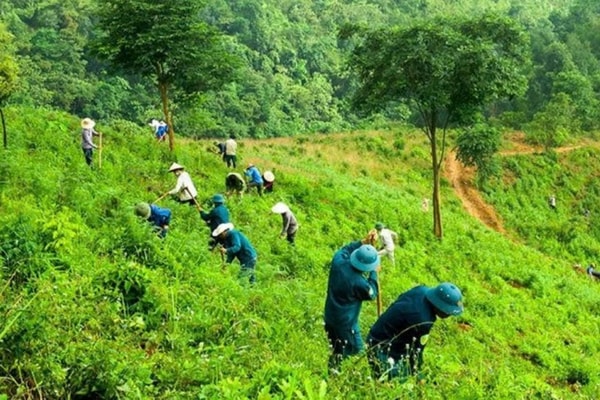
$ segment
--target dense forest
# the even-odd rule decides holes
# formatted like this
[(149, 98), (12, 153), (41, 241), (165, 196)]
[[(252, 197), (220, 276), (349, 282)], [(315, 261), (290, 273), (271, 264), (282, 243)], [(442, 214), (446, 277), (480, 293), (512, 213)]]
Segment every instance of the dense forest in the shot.
[[(233, 133), (241, 137), (272, 137), (314, 132), (330, 132), (384, 123), (390, 119), (419, 123), (410, 109), (399, 107), (366, 117), (351, 107), (350, 98), (356, 87), (356, 78), (347, 67), (348, 54), (356, 43), (340, 38), (340, 30), (349, 24), (368, 27), (403, 26), (418, 20), (443, 15), (476, 15), (492, 12), (509, 16), (520, 24), (529, 36), (529, 62), (524, 71), (528, 88), (522, 96), (498, 100), (486, 107), (485, 114), (513, 129), (544, 130), (549, 123), (557, 134), (598, 128), (600, 85), (600, 3), (590, 0), (501, 0), (495, 1), (405, 0), (321, 1), (219, 0), (195, 4), (200, 20), (220, 35), (229, 56), (237, 60), (234, 73), (218, 86), (207, 85), (191, 95), (173, 88), (170, 112), (179, 135), (198, 137), (223, 137)], [(2, 103), (59, 109), (80, 116), (89, 116), (98, 120), (126, 119), (143, 125), (151, 118), (164, 118), (156, 77), (135, 73), (100, 56), (96, 40), (103, 35), (102, 5), (112, 3), (93, 0), (4, 0), (0, 9), (0, 45), (5, 56), (10, 55), (17, 67), (15, 85), (10, 96), (1, 95)], [(179, 23), (165, 13), (165, 21), (148, 20), (144, 24), (161, 30)], [(202, 80), (209, 81), (211, 72), (205, 72)], [(8, 73), (7, 63), (3, 61), (4, 76)]]

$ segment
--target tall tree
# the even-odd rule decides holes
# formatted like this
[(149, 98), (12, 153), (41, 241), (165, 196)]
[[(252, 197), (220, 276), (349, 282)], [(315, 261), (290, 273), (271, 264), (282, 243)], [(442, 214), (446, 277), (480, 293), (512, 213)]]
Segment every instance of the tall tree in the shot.
[(18, 69), (13, 42), (13, 36), (8, 32), (3, 24), (0, 24), (0, 119), (2, 124), (3, 136), (3, 146), (7, 148), (7, 135), (4, 115), (2, 107), (17, 87), (17, 79)]
[(173, 122), (170, 104), (170, 92), (175, 92), (187, 98), (205, 91), (218, 88), (231, 79), (237, 65), (237, 60), (228, 49), (226, 38), (217, 30), (201, 20), (201, 13), (204, 6), (203, 2), (196, 0), (157, 1), (153, 0), (106, 0), (99, 3), (99, 35), (95, 43), (96, 52), (113, 65), (135, 74), (154, 79), (159, 91), (164, 117), (169, 127), (168, 135), (170, 150), (174, 149), (174, 135)]
[(357, 33), (362, 40), (354, 49), (350, 58), (350, 67), (358, 73), (359, 86), (353, 98), (354, 107), (370, 112), (382, 109), (394, 102), (407, 102), (412, 105), (422, 120), (422, 129), (429, 141), (433, 174), (433, 232), (440, 240), (443, 235), (440, 206), (440, 173), (446, 147), (447, 131), (451, 124), (464, 125), (488, 103), (498, 98), (520, 94), (524, 91), (526, 83), (524, 76), (519, 73), (520, 67), (526, 63), (527, 38), (522, 28), (509, 18), (487, 15), (472, 19), (440, 19), (418, 22), (411, 26), (375, 30), (351, 29), (350, 33)]

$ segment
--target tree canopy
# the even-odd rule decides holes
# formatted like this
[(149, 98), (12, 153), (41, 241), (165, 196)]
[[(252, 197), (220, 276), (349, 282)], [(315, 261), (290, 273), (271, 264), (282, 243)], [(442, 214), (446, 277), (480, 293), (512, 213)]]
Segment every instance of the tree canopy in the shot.
[(14, 39), (12, 35), (8, 32), (3, 24), (0, 24), (0, 106), (17, 88), (18, 65), (16, 60), (15, 49), (13, 41)]
[(6, 29), (4, 25), (0, 23), (0, 116), (3, 132), (3, 144), (6, 149), (7, 145), (7, 136), (4, 115), (2, 109), (3, 105), (8, 99), (17, 89), (17, 84), (18, 66), (16, 61), (13, 37)]
[[(433, 187), (434, 233), (439, 237), (443, 237), (439, 204), (439, 172), (444, 158), (447, 128), (452, 124), (466, 124), (489, 103), (503, 97), (516, 96), (523, 93), (526, 87), (526, 78), (520, 71), (527, 61), (528, 40), (523, 28), (509, 18), (492, 15), (472, 19), (438, 19), (416, 23), (411, 26), (357, 31), (362, 40), (353, 51), (350, 60), (351, 67), (357, 73), (359, 85), (353, 99), (354, 106), (367, 112), (378, 111), (394, 103), (403, 102), (410, 104), (421, 118), (422, 127), (430, 143), (434, 176)], [(437, 132), (438, 127), (443, 130), (440, 136)]]
[(219, 87), (231, 79), (236, 65), (235, 60), (228, 48), (224, 36), (217, 30), (201, 20), (202, 2), (194, 0), (183, 0), (175, 2), (158, 2), (151, 0), (108, 0), (99, 4), (99, 35), (96, 41), (96, 51), (113, 65), (134, 74), (152, 78), (159, 89), (164, 116), (169, 126), (169, 142), (172, 150), (174, 137), (173, 123), (169, 106), (169, 89), (181, 96), (188, 96)]
[[(329, 132), (374, 126), (372, 122), (413, 119), (403, 104), (401, 108), (392, 103), (383, 114), (364, 119), (348, 106), (351, 93), (357, 82), (343, 67), (343, 60), (352, 44), (336, 37), (340, 27), (349, 22), (371, 27), (409, 26), (420, 18), (475, 16), (492, 11), (522, 23), (531, 38), (530, 68), (524, 72), (528, 85), (527, 95), (492, 101), (485, 116), (499, 119), (504, 125), (514, 129), (524, 129), (537, 113), (544, 110), (558, 93), (565, 93), (570, 97), (583, 132), (593, 131), (600, 126), (600, 107), (596, 107), (600, 94), (600, 53), (598, 43), (598, 5), (592, 0), (537, 0), (509, 1), (479, 0), (338, 1), (216, 0), (191, 4), (197, 12), (189, 12), (202, 27), (221, 32), (226, 55), (239, 54), (241, 66), (234, 82), (205, 89), (215, 75), (212, 70), (198, 81), (171, 83), (168, 89), (170, 109), (174, 110), (174, 125), (180, 135), (207, 137), (225, 137), (231, 133), (244, 137), (290, 136), (305, 132)], [(143, 15), (135, 26), (126, 4), (93, 0), (5, 0), (0, 11), (0, 18), (14, 37), (20, 84), (10, 99), (11, 103), (55, 108), (77, 115), (106, 120), (125, 119), (140, 123), (163, 113), (161, 102), (156, 95), (156, 81), (117, 64), (111, 69), (105, 59), (90, 51), (92, 40), (105, 34), (98, 10), (113, 4), (124, 11), (120, 15), (140, 37), (146, 37), (154, 25), (159, 29), (161, 40), (187, 39), (168, 12), (185, 4), (180, 1), (167, 5), (137, 2)], [(185, 41), (171, 47), (168, 51), (197, 51), (196, 47), (185, 47)], [(185, 77), (200, 74), (198, 70), (193, 69), (173, 77)], [(187, 93), (179, 88), (198, 89), (191, 82), (202, 85), (201, 90)], [(149, 11), (166, 6), (156, 18)]]

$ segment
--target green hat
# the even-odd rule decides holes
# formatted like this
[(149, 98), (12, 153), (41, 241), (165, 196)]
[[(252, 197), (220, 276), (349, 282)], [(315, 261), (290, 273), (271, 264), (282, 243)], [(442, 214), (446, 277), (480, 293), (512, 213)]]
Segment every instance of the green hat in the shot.
[(225, 202), (225, 198), (220, 194), (215, 194), (212, 198), (212, 202), (216, 204), (222, 204)]
[(380, 230), (381, 230), (385, 227), (383, 223), (379, 222), (378, 221), (375, 225), (375, 229), (379, 231)]
[(375, 270), (380, 263), (380, 258), (376, 249), (371, 245), (362, 245), (361, 247), (355, 250), (351, 253), (350, 260), (352, 266), (356, 269), (363, 272), (369, 272)]
[(440, 284), (434, 288), (430, 288), (426, 293), (426, 297), (432, 304), (435, 308), (447, 315), (459, 315), (463, 312), (462, 295), (461, 291), (452, 283), (445, 282)]
[(149, 204), (144, 202), (137, 204), (135, 208), (135, 214), (140, 217), (147, 218), (149, 218), (151, 213), (151, 209)]

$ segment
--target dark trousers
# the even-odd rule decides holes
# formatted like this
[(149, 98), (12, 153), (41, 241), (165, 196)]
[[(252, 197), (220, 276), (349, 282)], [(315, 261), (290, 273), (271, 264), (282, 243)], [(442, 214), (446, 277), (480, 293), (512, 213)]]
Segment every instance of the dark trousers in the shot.
[(248, 188), (256, 187), (259, 195), (262, 196), (263, 189), (263, 185), (262, 183), (250, 182), (248, 184)]
[(295, 238), (297, 231), (297, 230), (291, 233), (288, 232), (286, 238), (290, 245), (294, 246), (295, 244)]
[(239, 277), (242, 278), (248, 277), (250, 284), (254, 284), (256, 280), (255, 275), (255, 267), (257, 260), (256, 258), (255, 258), (243, 264), (241, 264), (241, 268), (240, 272)]
[(231, 167), (236, 168), (236, 155), (224, 155), (224, 160), (226, 161), (227, 165), (227, 167)]
[(84, 154), (85, 160), (86, 161), (87, 165), (91, 166), (92, 165), (93, 151), (91, 148), (89, 149), (82, 149)]
[(338, 369), (343, 359), (359, 353), (364, 349), (364, 345), (358, 324), (354, 324), (351, 328), (339, 328), (326, 323), (325, 328), (332, 351), (332, 353), (329, 358), (328, 365), (330, 369)]
[(190, 206), (194, 206), (196, 205), (196, 201), (195, 198), (191, 198), (193, 199), (183, 200), (178, 199), (177, 201), (182, 204), (188, 204)]

